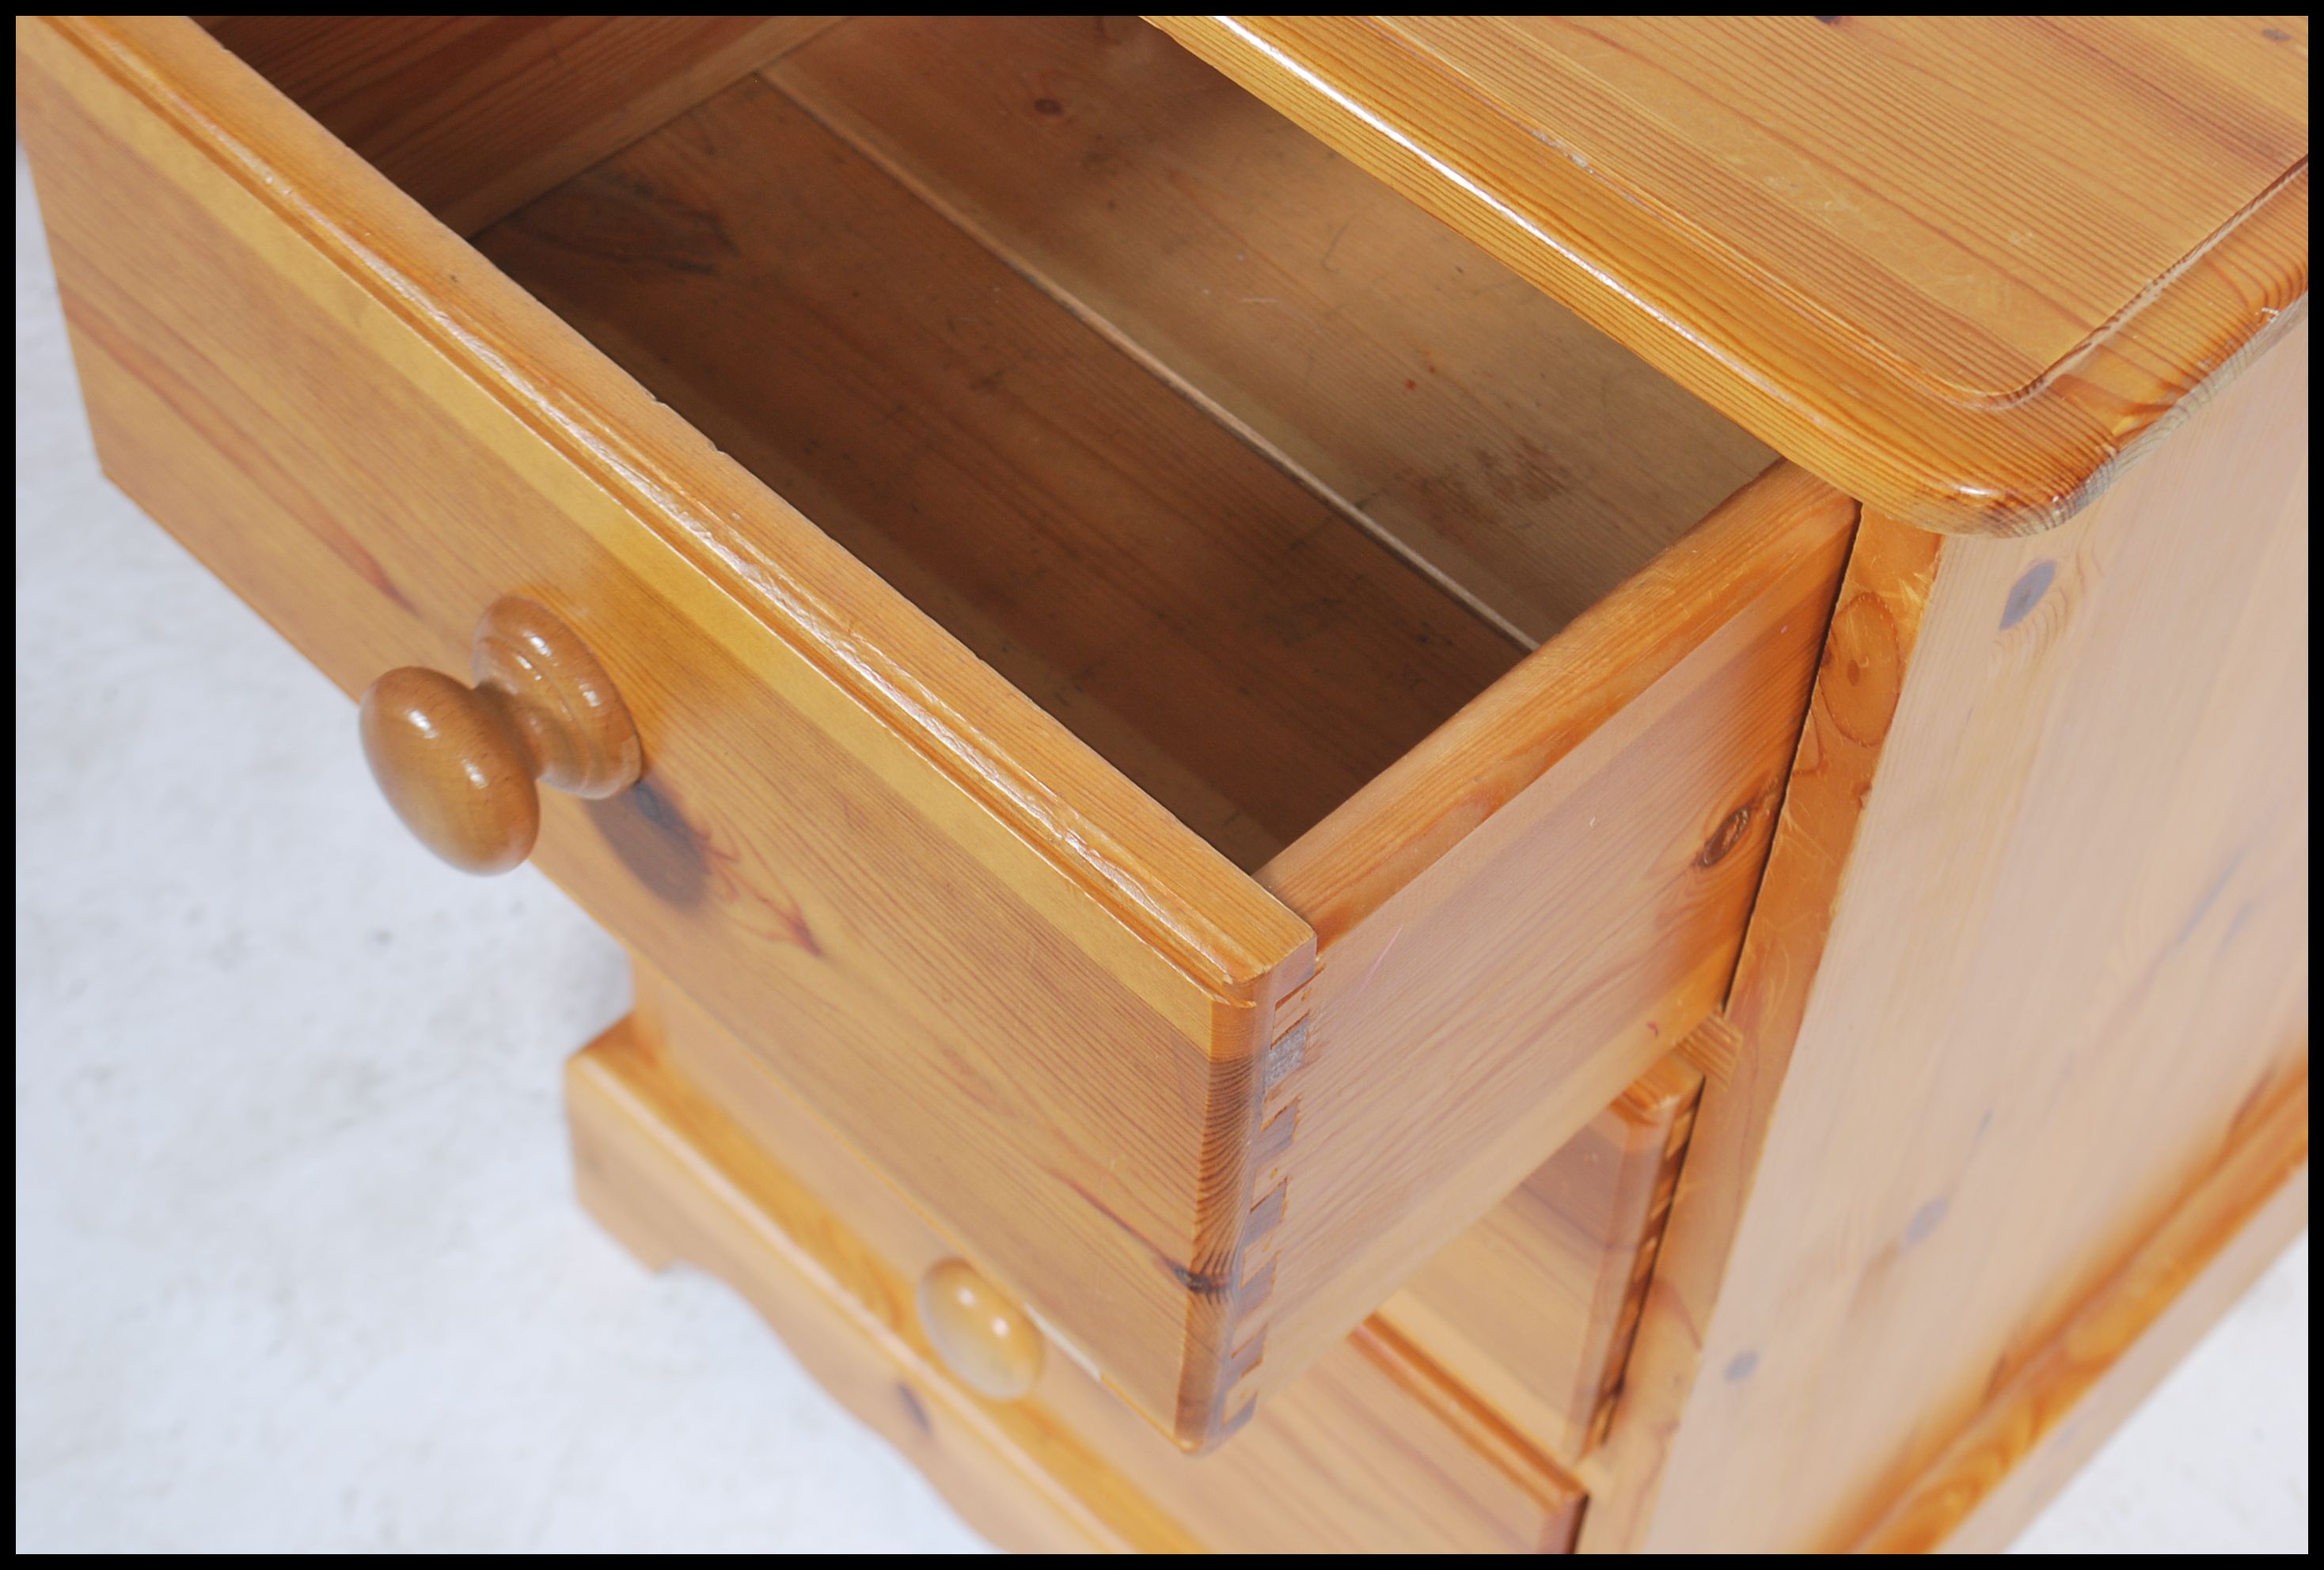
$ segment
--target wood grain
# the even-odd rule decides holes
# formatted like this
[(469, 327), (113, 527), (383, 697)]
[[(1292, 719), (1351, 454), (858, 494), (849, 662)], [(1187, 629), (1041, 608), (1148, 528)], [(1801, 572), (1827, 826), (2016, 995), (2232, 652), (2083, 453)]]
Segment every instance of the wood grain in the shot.
[(1989, 1396), (1977, 1419), (1856, 1546), (1862, 1552), (1999, 1552), (2018, 1533), (2305, 1226), (2308, 1210), (2309, 1089), (2305, 1073), (2231, 1130), (2218, 1166), (2183, 1197), (2167, 1218), (2005, 1388)]
[[(1856, 1543), (1984, 1422), (2007, 1426), (2020, 1380), (2143, 1248), (2170, 1258), (2172, 1210), (2252, 1134), (2251, 1114), (2305, 1076), (2308, 976), (2307, 331), (2299, 327), (2244, 373), (2135, 477), (2054, 536), (1941, 543), (1868, 515), (1858, 558), (1886, 588), (1849, 582), (1834, 645), (1898, 649), (1896, 663), (1828, 658), (1817, 703), (1849, 739), (1880, 738), (1878, 767), (1836, 882), (1812, 830), (1771, 861), (1761, 910), (1795, 912), (1784, 925), (1756, 921), (1729, 1007), (1745, 1042), (1733, 1093), (1708, 1085), (1661, 1268), (1692, 1282), (1702, 1373), (1684, 1393), (1655, 1497), (1632, 1541), (1647, 1547), (1812, 1548)], [(1701, 1257), (1720, 1212), (1735, 1217), (1715, 1301), (1703, 1296)], [(1914, 638), (1890, 635), (1882, 611), (1925, 598)], [(1784, 940), (1828, 921), (1828, 936), (1805, 956)], [(1723, 1125), (1764, 1116), (1757, 1134)]]
[(1154, 1421), (1202, 1437), (1227, 1363), (1231, 1317), (1214, 1284), (1240, 1247), (1259, 1055), (1273, 1039), (1276, 998), (1308, 973), (1311, 936), (1277, 903), (222, 50), (186, 21), (69, 21), (19, 26), (19, 106), (99, 452), (108, 473), (346, 691), (401, 664), (460, 669), (483, 607), (521, 592), (570, 623), (602, 661), (635, 718), (650, 768), (641, 785), (606, 803), (547, 798), (537, 861), (602, 923), (669, 967), (973, 1244), (979, 1268), (1078, 1344)]
[[(1807, 583), (1820, 574), (1826, 606), (1856, 521), (1854, 505), (1791, 464), (1778, 464), (1730, 498), (1681, 542), (1515, 670), (1259, 874), (1332, 943), (1368, 919), (1572, 757), (1634, 734), (1686, 687), (1665, 683), (1686, 663), (1774, 626), (1788, 638), (1815, 641), (1823, 619)], [(1787, 751), (1804, 699), (1783, 730)], [(1808, 603), (1808, 615), (1793, 617), (1795, 600)]]
[(1481, 1220), (1438, 1253), (1376, 1316), (1545, 1452), (1562, 1460), (1578, 1459), (1603, 1436), (1653, 1266), (1685, 1147), (1702, 1076), (1674, 1054), (1628, 1088)]
[(1157, 17), (1175, 36), (1794, 461), (1898, 521), (1947, 532), (2018, 535), (2052, 528), (2087, 503), (2192, 408), (2195, 394), (2305, 313), (2307, 267), (2307, 21), (2303, 18), (1338, 18)]
[(214, 37), (456, 232), (471, 234), (817, 32), (833, 19), (813, 17), (495, 16), (218, 16), (201, 19)]
[(1557, 632), (1775, 459), (1775, 454), (1461, 237), (1136, 18), (851, 17), (762, 74), (1025, 273), (1148, 363), (1327, 497), (1535, 645)]
[(735, 86), (478, 237), (483, 252), (1169, 809), (1243, 867), (1258, 866), (1370, 780), (1517, 660), (1519, 651), (1015, 273), (770, 87), (752, 79)]
[(1709, 1014), (1728, 988), (1856, 514), (1854, 505), (1796, 470), (1778, 464), (1601, 606), (1572, 625), (1259, 875), (1315, 928), (1321, 950), (1315, 978), (1283, 1005), (1300, 1046), (1268, 1070), (1267, 1116), (1281, 1143), (1251, 1164), (1253, 1205), (1266, 1224), (1240, 1277), (1259, 1302), (1240, 1316), (1254, 1366), (1237, 1389), (1280, 1389), (1447, 1242), (1477, 1221)]
[[(1066, 1356), (1047, 1358), (1030, 1393), (1007, 1403), (980, 1400), (949, 1378), (919, 1332), (911, 1305), (913, 1276), (953, 1246), (770, 1075), (758, 1060), (650, 970), (640, 969), (638, 1015), (575, 1060), (569, 1077), (585, 1197), (601, 1215), (656, 1215), (616, 1225), (654, 1262), (675, 1254), (717, 1272), (753, 1300), (840, 1399), (899, 1446), (1003, 1547), (1038, 1547), (1042, 1538), (1010, 1528), (1009, 1516), (1045, 1513), (1097, 1546), (1149, 1551), (1197, 1547), (1224, 1551), (1457, 1552), (1557, 1549), (1570, 1542), (1581, 1500), (1570, 1482), (1464, 1398), (1388, 1331), (1369, 1330), (1343, 1344), (1214, 1456), (1190, 1457), (1167, 1444)], [(611, 1138), (598, 1132), (597, 1104), (618, 1097), (624, 1117)], [(814, 1311), (798, 1300), (802, 1281), (816, 1282)]]

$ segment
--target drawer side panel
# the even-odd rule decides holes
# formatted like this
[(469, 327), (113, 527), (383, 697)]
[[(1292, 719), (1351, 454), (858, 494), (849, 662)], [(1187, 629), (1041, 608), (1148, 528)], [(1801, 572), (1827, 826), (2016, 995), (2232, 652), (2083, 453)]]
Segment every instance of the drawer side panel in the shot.
[(1259, 875), (1319, 932), (1319, 969), (1304, 995), (1308, 1027), (1301, 1064), (1278, 1088), (1298, 1119), (1283, 1166), (1286, 1198), (1272, 1247), (1274, 1302), (1253, 1389), (1276, 1389), (1510, 1191), (1710, 1014), (1724, 996), (1753, 901), (1856, 518), (1855, 505), (1791, 465), (1776, 465), (1609, 600), (1540, 650)]

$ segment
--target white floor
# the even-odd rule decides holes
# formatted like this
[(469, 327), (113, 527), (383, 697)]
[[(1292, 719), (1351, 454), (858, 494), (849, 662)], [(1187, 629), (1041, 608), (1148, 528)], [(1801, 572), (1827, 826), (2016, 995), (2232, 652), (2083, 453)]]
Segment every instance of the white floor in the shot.
[[(703, 1276), (648, 1277), (570, 1201), (557, 1080), (561, 1058), (627, 1008), (622, 954), (537, 873), (478, 882), (441, 868), (396, 826), (364, 774), (346, 701), (98, 475), (20, 151), (17, 163), (17, 625), (16, 1538), (19, 1550), (426, 1549), (972, 1550), (981, 1546), (912, 1470), (819, 1391), (738, 1298)], [(2304, 1550), (2307, 1543), (2307, 1253), (2303, 1239), (2025, 1536), (2028, 1551)]]

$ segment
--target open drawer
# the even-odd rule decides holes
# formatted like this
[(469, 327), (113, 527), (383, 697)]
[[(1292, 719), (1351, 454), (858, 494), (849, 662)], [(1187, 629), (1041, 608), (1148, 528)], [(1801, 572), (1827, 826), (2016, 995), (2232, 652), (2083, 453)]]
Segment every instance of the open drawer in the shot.
[(1855, 510), (1135, 21), (213, 18), (20, 23), (20, 107), (101, 457), (115, 480), (350, 693), (401, 664), (463, 670), (484, 608), (521, 592), (577, 629), (620, 689), (643, 739), (643, 782), (610, 801), (547, 800), (538, 861), (754, 1051), (1137, 1409), (1190, 1447), (1228, 1433), (1663, 1055), (1720, 996), (1745, 925)]

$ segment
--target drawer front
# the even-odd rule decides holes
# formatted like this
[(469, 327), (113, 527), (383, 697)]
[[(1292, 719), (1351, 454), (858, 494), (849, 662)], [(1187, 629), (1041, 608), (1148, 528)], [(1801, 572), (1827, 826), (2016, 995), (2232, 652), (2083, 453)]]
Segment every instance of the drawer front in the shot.
[(1603, 1437), (1674, 1195), (1702, 1084), (1701, 1073), (1673, 1055), (1635, 1083), (1480, 1222), (1447, 1246), (1384, 1306), (1378, 1316), (1550, 1455), (1574, 1463)]
[(1572, 1481), (1490, 1419), (1384, 1326), (1365, 1327), (1270, 1398), (1230, 1446), (1190, 1457), (1128, 1412), (1067, 1356), (1044, 1354), (1030, 1389), (1013, 1400), (987, 1400), (964, 1389), (929, 1339), (916, 1303), (922, 1277), (955, 1249), (739, 1044), (647, 967), (638, 967), (636, 1014), (574, 1062), (569, 1079), (582, 1190), (595, 1211), (650, 1260), (674, 1253), (716, 1272), (753, 1300), (832, 1391), (903, 1449), (973, 1520), (1004, 1546), (1279, 1552), (1467, 1552), (1561, 1550), (1570, 1545), (1583, 1501)]
[(1032, 1299), (1156, 1422), (1195, 1438), (1213, 1427), (1233, 1302), (1221, 1291), (1248, 1217), (1246, 1155), (1276, 996), (1313, 963), (1303, 925), (188, 23), (20, 23), (20, 107), (100, 455), (109, 474), (328, 675), (351, 693), (403, 664), (463, 671), (478, 614), (502, 594), (524, 593), (570, 623), (604, 663), (637, 721), (647, 760), (641, 785), (599, 803), (547, 794), (538, 861), (588, 910), (755, 1038), (791, 1083), (974, 1245), (989, 1270)]

